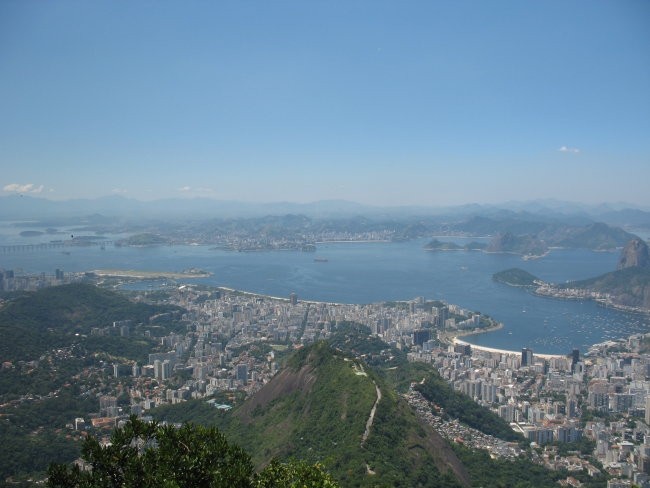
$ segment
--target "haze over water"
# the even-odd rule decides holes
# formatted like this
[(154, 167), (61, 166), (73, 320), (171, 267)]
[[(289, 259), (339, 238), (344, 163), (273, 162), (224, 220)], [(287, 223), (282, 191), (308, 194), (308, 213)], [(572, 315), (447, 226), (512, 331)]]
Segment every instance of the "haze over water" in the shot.
[[(230, 287), (268, 295), (284, 297), (295, 291), (301, 299), (330, 302), (365, 303), (393, 300), (408, 300), (418, 296), (441, 300), (492, 316), (505, 325), (501, 330), (470, 337), (469, 342), (496, 348), (517, 350), (527, 346), (540, 353), (567, 353), (576, 346), (584, 352), (592, 344), (650, 330), (650, 317), (603, 308), (594, 302), (566, 301), (534, 296), (526, 291), (493, 282), (493, 273), (512, 267), (520, 267), (547, 281), (557, 282), (589, 278), (615, 269), (619, 253), (600, 253), (583, 250), (555, 250), (541, 260), (525, 261), (515, 255), (474, 252), (428, 252), (423, 250), (426, 239), (400, 243), (375, 242), (319, 244), (317, 253), (286, 251), (243, 253), (216, 250), (206, 246), (168, 246), (137, 248), (108, 246), (102, 251), (98, 246), (66, 248), (67, 255), (59, 249), (7, 253), (0, 255), (0, 268), (11, 269), (21, 268), (26, 273), (53, 273), (56, 268), (69, 272), (108, 268), (153, 271), (179, 271), (194, 267), (213, 272), (213, 277), (188, 282)], [(18, 241), (5, 233), (0, 239), (0, 244)], [(315, 262), (314, 257), (326, 258), (328, 262)]]

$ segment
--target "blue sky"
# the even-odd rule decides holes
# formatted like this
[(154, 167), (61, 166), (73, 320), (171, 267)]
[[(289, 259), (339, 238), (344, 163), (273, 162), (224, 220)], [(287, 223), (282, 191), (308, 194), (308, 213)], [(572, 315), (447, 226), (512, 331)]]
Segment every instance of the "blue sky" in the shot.
[(644, 1), (373, 1), (91, 2), (0, 1), (0, 194), (22, 193), (54, 199), (120, 195), (145, 200), (180, 196), (257, 201), (344, 199), (378, 205), (445, 205), (551, 198), (585, 202), (621, 201), (650, 206), (650, 2)]

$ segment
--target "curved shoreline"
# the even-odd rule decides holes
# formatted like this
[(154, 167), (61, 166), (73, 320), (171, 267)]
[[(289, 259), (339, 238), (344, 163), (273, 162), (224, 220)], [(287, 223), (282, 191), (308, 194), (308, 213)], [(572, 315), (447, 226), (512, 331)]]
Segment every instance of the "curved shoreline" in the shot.
[(438, 336), (441, 341), (445, 341), (449, 342), (453, 344), (455, 340), (459, 337), (463, 337), (485, 333), (496, 331), (502, 329), (505, 325), (502, 323), (497, 323), (491, 326), (483, 328), (477, 328), (469, 330), (461, 331), (449, 331), (447, 332), (441, 331)]
[[(504, 323), (496, 323), (489, 327), (460, 331), (440, 331), (438, 335), (439, 339), (449, 344), (465, 344), (469, 345), (476, 350), (492, 353), (496, 353), (512, 355), (520, 355), (522, 351), (494, 348), (477, 345), (458, 338), (474, 335), (497, 331), (504, 327)], [(212, 274), (171, 273), (159, 272), (149, 272), (130, 270), (126, 271), (122, 270), (96, 270), (92, 271), (99, 276), (125, 277), (137, 279), (166, 278), (203, 278)], [(286, 302), (290, 301), (290, 297), (282, 297), (232, 288), (227, 286), (211, 285), (211, 287), (228, 292)], [(346, 303), (321, 301), (304, 299), (298, 300), (303, 303), (318, 305), (346, 306), (355, 304)], [(555, 354), (533, 353), (537, 356), (545, 359), (566, 357), (566, 355), (560, 354)], [(559, 298), (547, 295), (539, 294), (540, 297), (553, 298)], [(388, 301), (383, 301), (378, 303), (384, 303)], [(508, 283), (507, 286), (513, 286)]]
[[(255, 297), (264, 298), (288, 302), (291, 300), (287, 297), (281, 297), (273, 296), (266, 294), (259, 293), (236, 289), (224, 286), (215, 286), (215, 288), (229, 292), (237, 293), (251, 296)], [(351, 304), (347, 304), (335, 302), (327, 302), (311, 300), (307, 300), (298, 298), (299, 302), (311, 304), (320, 304), (342, 306)]]
[[(503, 354), (520, 356), (522, 351), (516, 351), (494, 348), (483, 346), (476, 345), (459, 339), (457, 337), (453, 337), (452, 344), (470, 345), (473, 349), (485, 352)], [(547, 354), (537, 353), (533, 352), (533, 355), (545, 359), (562, 358), (567, 357), (567, 355), (555, 354)]]

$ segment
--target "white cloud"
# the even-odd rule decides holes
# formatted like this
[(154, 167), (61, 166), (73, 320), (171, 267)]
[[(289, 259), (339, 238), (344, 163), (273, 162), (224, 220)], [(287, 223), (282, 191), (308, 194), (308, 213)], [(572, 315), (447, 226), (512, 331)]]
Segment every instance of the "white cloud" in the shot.
[(41, 193), (44, 189), (44, 185), (37, 186), (33, 183), (25, 184), (12, 183), (7, 185), (3, 187), (4, 192), (17, 193), (29, 193), (36, 194)]
[(178, 189), (178, 191), (185, 193), (202, 194), (209, 193), (213, 193), (214, 189), (206, 187), (198, 187), (184, 186)]
[(558, 150), (560, 152), (568, 153), (572, 153), (576, 154), (580, 152), (581, 151), (577, 148), (565, 146), (561, 146)]
[(112, 191), (112, 193), (117, 194), (123, 194), (127, 193), (127, 190), (122, 188), (114, 188)]

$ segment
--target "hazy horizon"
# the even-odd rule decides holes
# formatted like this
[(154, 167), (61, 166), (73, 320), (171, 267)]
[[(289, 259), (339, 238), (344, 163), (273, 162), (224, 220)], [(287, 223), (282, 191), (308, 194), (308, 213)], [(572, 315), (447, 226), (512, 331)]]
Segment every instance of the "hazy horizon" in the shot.
[(639, 1), (601, 3), (552, 1), (535, 4), (508, 1), (319, 3), (315, 2), (183, 3), (39, 2), (0, 2), (0, 161), (0, 195), (20, 194), (62, 200), (118, 195), (143, 201), (182, 197), (204, 197), (220, 201), (309, 203), (324, 200), (342, 200), (380, 207), (410, 206), (437, 207), (551, 199), (588, 204), (623, 201), (638, 207), (650, 207), (650, 57), (650, 3)]

